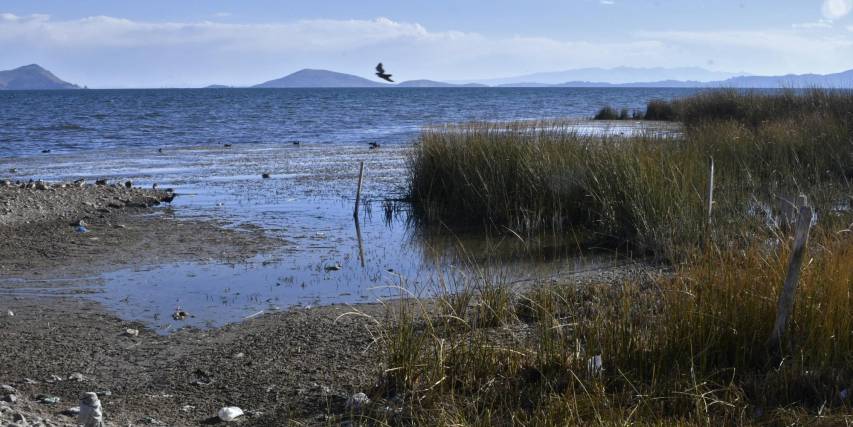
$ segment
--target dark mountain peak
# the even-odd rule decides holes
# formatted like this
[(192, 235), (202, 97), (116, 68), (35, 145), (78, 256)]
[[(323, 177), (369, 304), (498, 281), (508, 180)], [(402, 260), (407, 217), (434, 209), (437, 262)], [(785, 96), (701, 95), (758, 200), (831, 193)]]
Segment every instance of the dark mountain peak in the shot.
[(10, 70), (0, 71), (0, 90), (35, 90), (58, 89), (79, 89), (79, 86), (63, 81), (49, 71), (37, 64), (30, 64)]
[(28, 71), (48, 71), (45, 69), (37, 64), (28, 64), (30, 65), (25, 65), (17, 68), (13, 70)]
[(348, 87), (388, 87), (389, 85), (369, 80), (358, 76), (321, 69), (311, 69), (305, 68), (281, 78), (265, 82), (255, 86), (261, 88), (288, 88), (335, 87), (339, 88)]

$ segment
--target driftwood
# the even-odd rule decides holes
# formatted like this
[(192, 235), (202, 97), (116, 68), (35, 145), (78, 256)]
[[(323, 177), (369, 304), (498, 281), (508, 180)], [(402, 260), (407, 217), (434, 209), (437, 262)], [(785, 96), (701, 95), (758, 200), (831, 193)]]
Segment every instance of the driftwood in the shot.
[(774, 325), (768, 344), (771, 352), (776, 353), (781, 351), (782, 339), (788, 327), (788, 323), (794, 306), (795, 296), (806, 247), (808, 241), (810, 228), (813, 215), (812, 209), (806, 205), (805, 196), (800, 196), (799, 207), (794, 243), (783, 288), (778, 301), (777, 314)]

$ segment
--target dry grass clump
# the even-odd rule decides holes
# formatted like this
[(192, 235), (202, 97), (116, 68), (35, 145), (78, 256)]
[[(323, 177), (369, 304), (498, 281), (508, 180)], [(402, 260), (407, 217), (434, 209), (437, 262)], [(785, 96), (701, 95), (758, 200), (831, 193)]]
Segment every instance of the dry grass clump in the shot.
[[(655, 103), (651, 115), (658, 118), (675, 116), (686, 123), (681, 136), (589, 137), (552, 123), (474, 124), (424, 131), (410, 160), (410, 194), (424, 223), (508, 229), (519, 238), (542, 229), (588, 237), (586, 242), (639, 249), (670, 263), (672, 273), (625, 280), (617, 284), (543, 286), (520, 295), (483, 274), (463, 282), (431, 303), (403, 304), (378, 338), (387, 351), (386, 368), (374, 394), (377, 400), (371, 420), (393, 424), (442, 425), (837, 425), (853, 423), (853, 215), (853, 93), (844, 91), (748, 92), (723, 90), (703, 93), (687, 99)], [(781, 345), (772, 349), (768, 343), (791, 250), (793, 199), (804, 193), (817, 214), (789, 328)], [(708, 220), (707, 191), (711, 158), (716, 166), (713, 214)]]
[[(380, 339), (387, 350), (385, 374), (374, 394), (383, 410), (372, 414), (392, 424), (445, 425), (555, 425), (623, 424), (700, 425), (823, 423), (829, 425), (851, 421), (850, 391), (853, 386), (853, 255), (853, 233), (818, 232), (802, 276), (797, 305), (781, 360), (766, 344), (773, 325), (775, 306), (784, 277), (789, 249), (787, 239), (777, 245), (756, 244), (744, 250), (707, 249), (673, 275), (628, 281), (617, 287), (607, 285), (543, 287), (513, 298), (512, 311), (505, 310), (505, 300), (482, 298), (482, 284), (472, 291), (472, 303), (461, 308), (441, 297), (431, 310), (412, 305), (406, 310), (395, 311), (396, 320)], [(486, 312), (492, 321), (480, 322)]]

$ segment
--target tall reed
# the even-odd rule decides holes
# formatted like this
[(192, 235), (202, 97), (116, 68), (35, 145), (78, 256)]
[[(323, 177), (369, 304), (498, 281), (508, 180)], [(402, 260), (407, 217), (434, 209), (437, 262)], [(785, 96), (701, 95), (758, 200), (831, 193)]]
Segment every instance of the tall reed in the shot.
[(509, 228), (518, 233), (539, 229), (582, 228), (593, 232), (597, 239), (615, 246), (626, 245), (670, 259), (706, 241), (708, 165), (712, 157), (717, 167), (713, 236), (729, 242), (736, 236), (766, 233), (768, 224), (778, 224), (786, 211), (786, 203), (802, 192), (809, 195), (823, 220), (830, 220), (838, 207), (849, 203), (853, 179), (853, 130), (846, 106), (853, 108), (853, 93), (829, 91), (788, 92), (776, 93), (708, 92), (673, 102), (674, 109), (687, 120), (681, 136), (661, 136), (649, 133), (631, 137), (611, 136), (582, 136), (560, 122), (478, 123), (424, 130), (410, 158), (409, 194), (422, 221), (460, 226), (486, 226)]

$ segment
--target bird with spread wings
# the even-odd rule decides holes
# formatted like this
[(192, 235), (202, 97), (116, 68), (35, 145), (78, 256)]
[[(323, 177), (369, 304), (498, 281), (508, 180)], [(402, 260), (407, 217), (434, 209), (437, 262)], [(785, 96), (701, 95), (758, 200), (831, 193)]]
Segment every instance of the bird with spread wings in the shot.
[(376, 67), (376, 75), (380, 78), (392, 83), (395, 82), (391, 79), (392, 75), (391, 74), (387, 74), (384, 69), (383, 64), (380, 62)]

